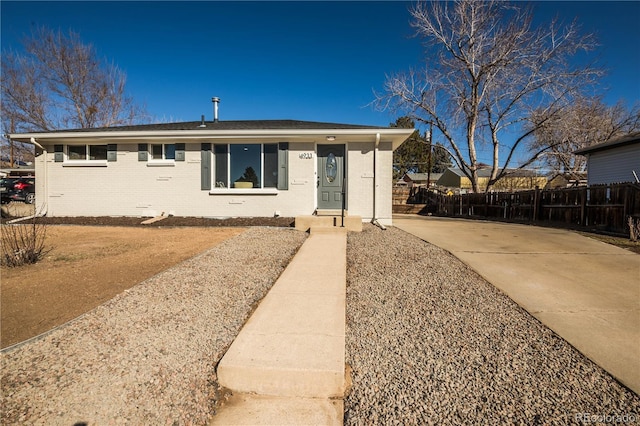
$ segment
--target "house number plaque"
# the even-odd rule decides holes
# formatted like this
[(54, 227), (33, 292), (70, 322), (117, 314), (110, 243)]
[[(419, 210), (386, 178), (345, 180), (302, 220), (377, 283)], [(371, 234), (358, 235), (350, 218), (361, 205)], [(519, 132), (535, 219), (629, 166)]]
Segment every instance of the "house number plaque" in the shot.
[(300, 159), (312, 159), (313, 157), (313, 153), (309, 152), (305, 153), (300, 153), (299, 156)]

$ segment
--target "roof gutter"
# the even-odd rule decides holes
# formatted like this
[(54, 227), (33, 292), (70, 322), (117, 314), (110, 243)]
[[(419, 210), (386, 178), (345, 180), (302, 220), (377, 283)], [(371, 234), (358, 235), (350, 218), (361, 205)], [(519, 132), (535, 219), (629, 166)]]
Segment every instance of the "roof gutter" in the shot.
[[(31, 137), (30, 140), (31, 143), (42, 150), (43, 164), (43, 172), (44, 176), (42, 180), (43, 182), (44, 194), (44, 200), (38, 209), (33, 217), (39, 217), (46, 216), (48, 209), (47, 204), (48, 206), (48, 166), (47, 168), (48, 160), (47, 162), (48, 153), (45, 147), (40, 144), (35, 138), (36, 137)], [(37, 201), (37, 194), (36, 199)]]
[(391, 128), (387, 129), (383, 128), (379, 129), (263, 129), (241, 130), (177, 130), (155, 131), (115, 131), (45, 132), (16, 134), (10, 134), (9, 138), (22, 142), (29, 142), (31, 138), (37, 138), (41, 140), (97, 139), (127, 139), (131, 140), (155, 138), (188, 139), (212, 139), (255, 138), (275, 138), (286, 137), (290, 139), (309, 139), (309, 137), (326, 137), (326, 135), (349, 136), (360, 136), (364, 138), (371, 135), (374, 131), (378, 134), (391, 137), (394, 150), (411, 135), (412, 129)]

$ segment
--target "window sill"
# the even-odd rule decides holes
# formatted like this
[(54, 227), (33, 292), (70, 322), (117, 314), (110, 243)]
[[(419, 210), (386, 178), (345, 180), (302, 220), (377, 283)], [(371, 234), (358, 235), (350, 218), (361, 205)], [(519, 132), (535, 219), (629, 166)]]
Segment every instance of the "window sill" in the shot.
[(106, 160), (72, 160), (70, 161), (66, 161), (62, 163), (62, 167), (107, 167), (108, 164)]
[(217, 188), (209, 191), (209, 195), (277, 195), (279, 191), (275, 188), (262, 188), (246, 189), (224, 188)]
[(173, 160), (151, 160), (147, 162), (147, 167), (174, 167), (175, 165), (175, 161)]

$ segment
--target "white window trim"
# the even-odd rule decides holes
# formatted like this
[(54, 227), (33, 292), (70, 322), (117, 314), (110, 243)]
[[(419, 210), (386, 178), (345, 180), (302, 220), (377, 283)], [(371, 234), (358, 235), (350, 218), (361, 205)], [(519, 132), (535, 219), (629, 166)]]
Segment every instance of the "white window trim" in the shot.
[(175, 160), (171, 160), (149, 159), (147, 162), (147, 167), (175, 167)]
[(221, 188), (211, 189), (209, 192), (210, 195), (277, 195), (280, 191), (276, 188), (255, 188), (251, 189), (229, 188)]
[(62, 164), (63, 167), (108, 167), (108, 163), (107, 160), (70, 160), (66, 159)]

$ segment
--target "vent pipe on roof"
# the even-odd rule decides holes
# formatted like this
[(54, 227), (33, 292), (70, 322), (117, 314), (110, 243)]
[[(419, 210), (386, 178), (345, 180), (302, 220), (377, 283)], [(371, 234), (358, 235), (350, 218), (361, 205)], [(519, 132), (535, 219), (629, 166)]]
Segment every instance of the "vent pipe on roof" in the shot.
[(218, 122), (219, 121), (218, 116), (218, 107), (220, 100), (218, 97), (212, 97), (212, 100), (214, 108), (214, 122)]
[(206, 127), (205, 120), (205, 116), (203, 115), (201, 115), (201, 124), (197, 127), (204, 128)]

